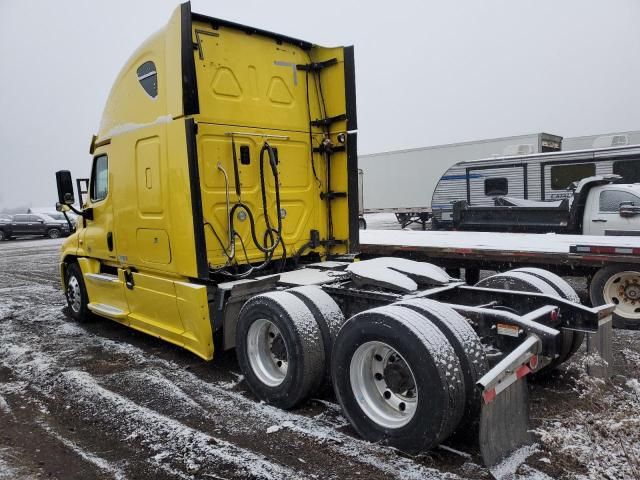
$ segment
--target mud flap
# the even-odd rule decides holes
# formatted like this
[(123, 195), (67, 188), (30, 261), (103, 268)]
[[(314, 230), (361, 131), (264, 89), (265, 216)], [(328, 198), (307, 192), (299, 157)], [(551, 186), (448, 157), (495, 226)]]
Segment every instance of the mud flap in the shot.
[(486, 466), (490, 468), (496, 465), (514, 451), (523, 446), (533, 443), (534, 438), (530, 431), (528, 391), (526, 378), (524, 376), (507, 387), (487, 403), (487, 400), (483, 401), (480, 420), (479, 438), (481, 455)]

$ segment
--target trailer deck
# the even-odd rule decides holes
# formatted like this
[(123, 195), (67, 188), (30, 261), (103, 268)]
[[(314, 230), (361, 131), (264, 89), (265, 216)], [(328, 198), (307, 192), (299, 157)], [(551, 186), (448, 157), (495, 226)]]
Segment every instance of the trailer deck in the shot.
[(550, 234), (527, 234), (492, 232), (424, 231), (365, 230), (360, 232), (360, 251), (366, 256), (401, 256), (415, 259), (428, 260), (438, 259), (445, 263), (456, 262), (488, 268), (511, 263), (538, 265), (555, 265), (573, 268), (601, 266), (612, 263), (629, 263), (640, 264), (640, 240), (636, 237), (610, 237)]

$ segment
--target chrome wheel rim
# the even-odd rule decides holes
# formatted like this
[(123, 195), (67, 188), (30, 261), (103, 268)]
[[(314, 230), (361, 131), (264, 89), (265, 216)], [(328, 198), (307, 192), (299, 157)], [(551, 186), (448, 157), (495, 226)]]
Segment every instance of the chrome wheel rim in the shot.
[(270, 387), (278, 387), (284, 380), (288, 370), (288, 353), (284, 339), (275, 324), (268, 320), (264, 319), (259, 319), (252, 323), (247, 333), (247, 350), (249, 362), (253, 372), (261, 382)]
[(362, 345), (355, 351), (350, 364), (350, 382), (355, 397), (362, 411), (373, 421), (384, 428), (395, 429), (403, 427), (411, 421), (415, 414), (418, 402), (418, 391), (413, 372), (403, 357), (395, 350), (384, 342), (370, 341)]
[(74, 313), (79, 313), (81, 308), (81, 292), (80, 285), (76, 277), (72, 275), (69, 278), (67, 285), (67, 296), (68, 302), (70, 307)]
[(627, 319), (640, 320), (640, 272), (632, 271), (623, 271), (612, 276), (608, 279), (603, 288), (604, 300), (616, 304), (615, 314)]

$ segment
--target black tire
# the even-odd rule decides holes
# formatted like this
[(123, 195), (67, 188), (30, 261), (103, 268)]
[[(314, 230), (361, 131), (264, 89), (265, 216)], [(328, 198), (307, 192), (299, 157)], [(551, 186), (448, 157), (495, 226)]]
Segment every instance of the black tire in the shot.
[(8, 240), (9, 238), (9, 236), (5, 234), (5, 232), (1, 230), (0, 231), (0, 241)]
[(86, 322), (91, 316), (88, 306), (89, 301), (85, 284), (81, 270), (77, 263), (72, 263), (67, 266), (65, 274), (65, 292), (70, 316), (75, 320), (79, 322)]
[[(334, 390), (345, 416), (360, 436), (369, 441), (385, 443), (408, 452), (415, 452), (434, 447), (454, 431), (464, 409), (465, 398), (464, 385), (460, 364), (453, 348), (443, 333), (428, 319), (407, 307), (396, 305), (389, 305), (362, 312), (354, 316), (344, 324), (335, 342), (331, 361)], [(354, 358), (359, 350), (379, 342), (395, 350), (409, 367), (417, 388), (417, 396), (414, 413), (405, 424), (393, 429), (384, 425), (370, 417), (359, 403), (358, 398), (364, 402), (362, 392), (354, 392), (351, 377)]]
[(480, 411), (481, 401), (480, 391), (476, 386), (477, 381), (488, 372), (489, 366), (481, 340), (475, 331), (466, 319), (450, 307), (436, 301), (428, 299), (413, 299), (396, 303), (398, 304), (413, 309), (427, 318), (442, 332), (453, 347), (461, 365), (465, 387), (466, 402), (461, 427), (469, 425), (478, 420)]
[[(559, 295), (563, 298), (571, 301), (575, 303), (581, 303), (578, 295), (570, 284), (556, 274), (543, 269), (528, 267), (513, 270), (531, 274), (541, 279), (554, 288)], [(583, 343), (585, 334), (582, 332), (573, 331), (572, 345), (567, 357), (562, 361), (566, 361), (574, 355)]]
[[(514, 270), (489, 276), (477, 283), (476, 286), (490, 288), (539, 293), (560, 297), (561, 296), (554, 287), (542, 279), (532, 274)], [(573, 346), (573, 331), (566, 330), (562, 330), (561, 333), (559, 356), (554, 359), (544, 369), (548, 371), (555, 368), (566, 360), (570, 356)]]
[(363, 229), (363, 230), (367, 229), (367, 225), (366, 220), (362, 217), (360, 217), (359, 220), (359, 229)]
[[(240, 311), (236, 332), (236, 352), (240, 368), (249, 387), (255, 395), (266, 402), (285, 409), (293, 408), (314, 392), (322, 382), (324, 374), (325, 358), (321, 333), (312, 313), (304, 302), (291, 293), (280, 291), (257, 295), (246, 302)], [(275, 337), (286, 349), (287, 370), (279, 384), (273, 385), (264, 382), (256, 372), (249, 358), (250, 354), (255, 356), (257, 349), (249, 346), (248, 334), (253, 323), (266, 320), (276, 327), (280, 334)], [(270, 352), (275, 353), (271, 344)]]
[(340, 329), (345, 321), (345, 317), (336, 302), (321, 287), (313, 285), (297, 287), (287, 290), (304, 302), (311, 312), (319, 328), (321, 334), (324, 349), (325, 367), (325, 378), (330, 380), (330, 362), (333, 345)]
[[(599, 269), (591, 280), (589, 287), (589, 294), (592, 305), (597, 306), (603, 305), (609, 303), (616, 303), (617, 299), (619, 305), (620, 300), (616, 298), (605, 298), (604, 288), (608, 281), (613, 277), (624, 272), (627, 272), (639, 280), (636, 283), (640, 284), (640, 266), (626, 265), (612, 265)], [(619, 314), (614, 311), (613, 316), (613, 326), (617, 328), (637, 330), (640, 329), (640, 319), (629, 318)], [(638, 301), (635, 311), (640, 314), (640, 301)]]
[(61, 237), (61, 233), (60, 229), (54, 228), (52, 228), (47, 231), (47, 237), (51, 239), (56, 239)]

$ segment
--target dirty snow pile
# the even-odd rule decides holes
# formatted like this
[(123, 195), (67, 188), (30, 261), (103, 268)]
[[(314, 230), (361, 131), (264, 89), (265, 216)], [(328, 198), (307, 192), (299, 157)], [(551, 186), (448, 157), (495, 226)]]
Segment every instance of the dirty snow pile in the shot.
[(622, 357), (623, 366), (629, 366), (622, 370), (627, 376), (616, 374), (607, 382), (589, 377), (586, 372), (586, 356), (575, 360), (568, 365), (567, 377), (576, 379), (573, 389), (576, 408), (569, 413), (565, 410), (562, 415), (542, 419), (542, 425), (534, 431), (540, 436), (540, 443), (558, 466), (562, 468), (565, 462), (573, 463), (575, 467), (573, 479), (608, 479), (615, 480), (640, 478), (640, 383), (637, 377), (640, 364), (640, 355), (634, 350), (622, 349), (619, 353)]

